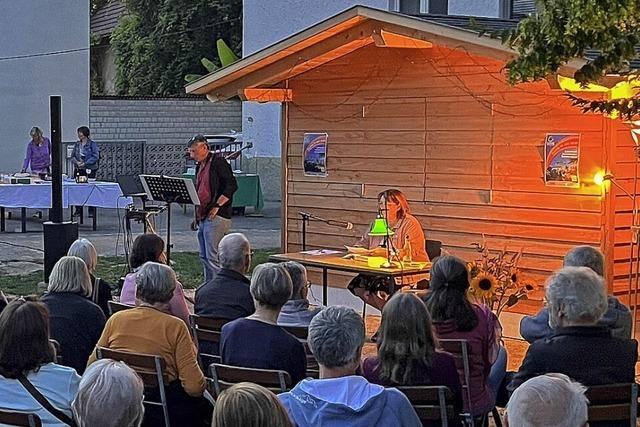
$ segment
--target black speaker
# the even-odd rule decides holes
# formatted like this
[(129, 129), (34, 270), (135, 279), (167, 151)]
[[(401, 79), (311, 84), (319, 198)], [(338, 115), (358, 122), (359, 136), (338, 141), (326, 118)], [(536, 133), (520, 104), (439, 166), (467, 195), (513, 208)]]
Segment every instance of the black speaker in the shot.
[(69, 248), (74, 241), (78, 239), (78, 224), (75, 222), (68, 222), (56, 223), (48, 221), (43, 223), (44, 237), (44, 281), (48, 283), (49, 278), (52, 268), (59, 259), (67, 254)]

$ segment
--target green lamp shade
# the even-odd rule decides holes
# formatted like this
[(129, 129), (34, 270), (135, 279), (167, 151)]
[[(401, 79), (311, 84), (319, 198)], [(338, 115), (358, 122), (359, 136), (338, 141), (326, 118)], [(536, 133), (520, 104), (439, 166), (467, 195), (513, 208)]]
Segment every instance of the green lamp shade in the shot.
[(377, 217), (374, 221), (373, 225), (368, 233), (369, 236), (390, 236), (394, 234), (392, 230), (388, 228), (387, 220), (381, 217)]

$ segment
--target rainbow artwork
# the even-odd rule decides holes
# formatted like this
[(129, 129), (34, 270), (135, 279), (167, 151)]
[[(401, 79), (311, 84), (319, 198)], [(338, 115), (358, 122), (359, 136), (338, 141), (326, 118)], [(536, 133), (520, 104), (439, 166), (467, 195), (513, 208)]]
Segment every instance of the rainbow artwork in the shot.
[(327, 176), (326, 160), (328, 133), (305, 133), (303, 140), (303, 162), (304, 174), (308, 176)]

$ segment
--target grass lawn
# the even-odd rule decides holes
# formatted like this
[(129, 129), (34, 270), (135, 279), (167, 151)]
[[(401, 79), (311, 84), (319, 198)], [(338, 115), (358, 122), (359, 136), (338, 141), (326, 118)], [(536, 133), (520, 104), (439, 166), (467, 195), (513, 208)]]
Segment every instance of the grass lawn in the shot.
[[(185, 288), (194, 288), (202, 283), (203, 273), (202, 265), (196, 252), (174, 252), (171, 257), (174, 270), (177, 272), (179, 280)], [(8, 275), (0, 276), (0, 290), (9, 295), (25, 295), (38, 294), (37, 283), (43, 280), (43, 270), (23, 275)], [(114, 286), (118, 283), (119, 278), (126, 274), (126, 264), (122, 256), (116, 257), (101, 257), (99, 261), (96, 276), (100, 277)], [(255, 265), (267, 262), (269, 256), (279, 252), (279, 248), (255, 250), (253, 257), (251, 270)]]

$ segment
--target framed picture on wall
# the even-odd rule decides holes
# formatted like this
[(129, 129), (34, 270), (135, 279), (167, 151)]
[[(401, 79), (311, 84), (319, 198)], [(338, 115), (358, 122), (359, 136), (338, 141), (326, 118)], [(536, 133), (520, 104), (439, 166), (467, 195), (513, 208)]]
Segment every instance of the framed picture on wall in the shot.
[(305, 133), (303, 140), (303, 167), (305, 176), (320, 176), (325, 177), (328, 176), (326, 162), (328, 133)]
[(579, 187), (579, 163), (580, 141), (580, 134), (546, 134), (545, 139), (544, 151), (545, 165), (545, 185), (550, 186)]

